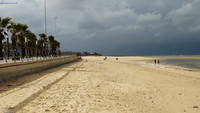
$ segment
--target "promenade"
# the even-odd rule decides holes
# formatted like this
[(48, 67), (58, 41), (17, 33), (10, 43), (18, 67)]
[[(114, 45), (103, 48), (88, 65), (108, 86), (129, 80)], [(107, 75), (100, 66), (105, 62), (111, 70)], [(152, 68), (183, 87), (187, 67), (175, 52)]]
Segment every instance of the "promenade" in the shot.
[(7, 60), (3, 59), (5, 60), (0, 60), (0, 65), (3, 64), (15, 63), (24, 62), (38, 61), (53, 59), (66, 58), (71, 56), (69, 55), (70, 56), (66, 56), (54, 57), (34, 57), (26, 58), (18, 60), (12, 60), (11, 58)]

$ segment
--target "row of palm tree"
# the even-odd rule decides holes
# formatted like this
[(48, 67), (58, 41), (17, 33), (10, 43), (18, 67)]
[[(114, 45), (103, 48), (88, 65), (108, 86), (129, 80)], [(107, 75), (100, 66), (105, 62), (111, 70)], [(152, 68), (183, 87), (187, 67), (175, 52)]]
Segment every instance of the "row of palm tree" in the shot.
[(5, 39), (5, 37), (4, 35), (6, 35), (5, 29), (9, 23), (9, 21), (12, 19), (8, 17), (6, 18), (1, 18), (0, 16), (0, 60), (4, 59), (2, 58), (3, 56), (2, 48), (3, 50), (2, 41), (3, 40)]
[[(55, 41), (54, 36), (51, 36), (47, 37), (46, 34), (43, 33), (39, 34), (40, 39), (37, 39), (37, 37), (33, 32), (29, 30), (27, 25), (25, 24), (18, 23), (14, 22), (11, 21), (11, 18), (8, 17), (4, 18), (0, 17), (0, 58), (4, 57), (3, 56), (3, 51), (2, 53), (3, 47), (2, 41), (6, 39), (4, 38), (8, 35), (8, 31), (10, 31), (12, 35), (11, 37), (12, 45), (12, 49), (14, 50), (20, 48), (21, 48), (21, 52), (22, 56), (25, 56), (26, 48), (29, 48), (29, 53), (32, 53), (30, 52), (35, 51), (35, 48), (38, 48), (38, 50), (42, 49), (45, 51), (49, 49), (55, 51), (60, 47), (60, 43), (56, 40)], [(47, 54), (47, 52), (45, 52), (45, 57)]]

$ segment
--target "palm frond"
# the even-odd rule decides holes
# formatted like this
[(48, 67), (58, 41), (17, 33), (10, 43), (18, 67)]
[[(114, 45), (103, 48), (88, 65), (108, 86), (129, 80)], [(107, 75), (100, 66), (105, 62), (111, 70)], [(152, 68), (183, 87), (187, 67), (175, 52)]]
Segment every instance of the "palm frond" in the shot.
[(11, 19), (12, 18), (7, 17), (5, 19), (4, 17), (1, 21), (1, 27), (3, 27), (3, 28), (7, 26), (9, 23)]

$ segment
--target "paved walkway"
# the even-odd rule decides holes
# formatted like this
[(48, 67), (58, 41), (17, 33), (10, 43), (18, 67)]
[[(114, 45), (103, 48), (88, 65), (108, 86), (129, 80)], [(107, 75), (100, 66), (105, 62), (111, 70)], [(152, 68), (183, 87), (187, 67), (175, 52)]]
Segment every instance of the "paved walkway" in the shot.
[(62, 58), (69, 57), (71, 56), (63, 56), (59, 57), (40, 57), (36, 58), (38, 57), (28, 58), (29, 59), (25, 58), (21, 60), (22, 59), (18, 60), (14, 60), (10, 59), (6, 61), (4, 58), (4, 60), (0, 60), (0, 65), (3, 64), (11, 63), (22, 62), (36, 61), (42, 60), (53, 59)]

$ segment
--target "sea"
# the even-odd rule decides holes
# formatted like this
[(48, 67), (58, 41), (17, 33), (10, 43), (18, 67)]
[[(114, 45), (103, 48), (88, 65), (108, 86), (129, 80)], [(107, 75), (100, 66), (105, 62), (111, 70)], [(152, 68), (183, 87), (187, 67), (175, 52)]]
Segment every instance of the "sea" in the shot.
[(162, 59), (161, 62), (162, 63), (176, 66), (190, 69), (194, 71), (194, 70), (198, 71), (196, 70), (200, 71), (200, 55), (193, 55), (189, 56), (178, 56), (178, 57), (182, 59), (177, 59), (177, 56), (175, 57), (171, 56), (170, 59)]

